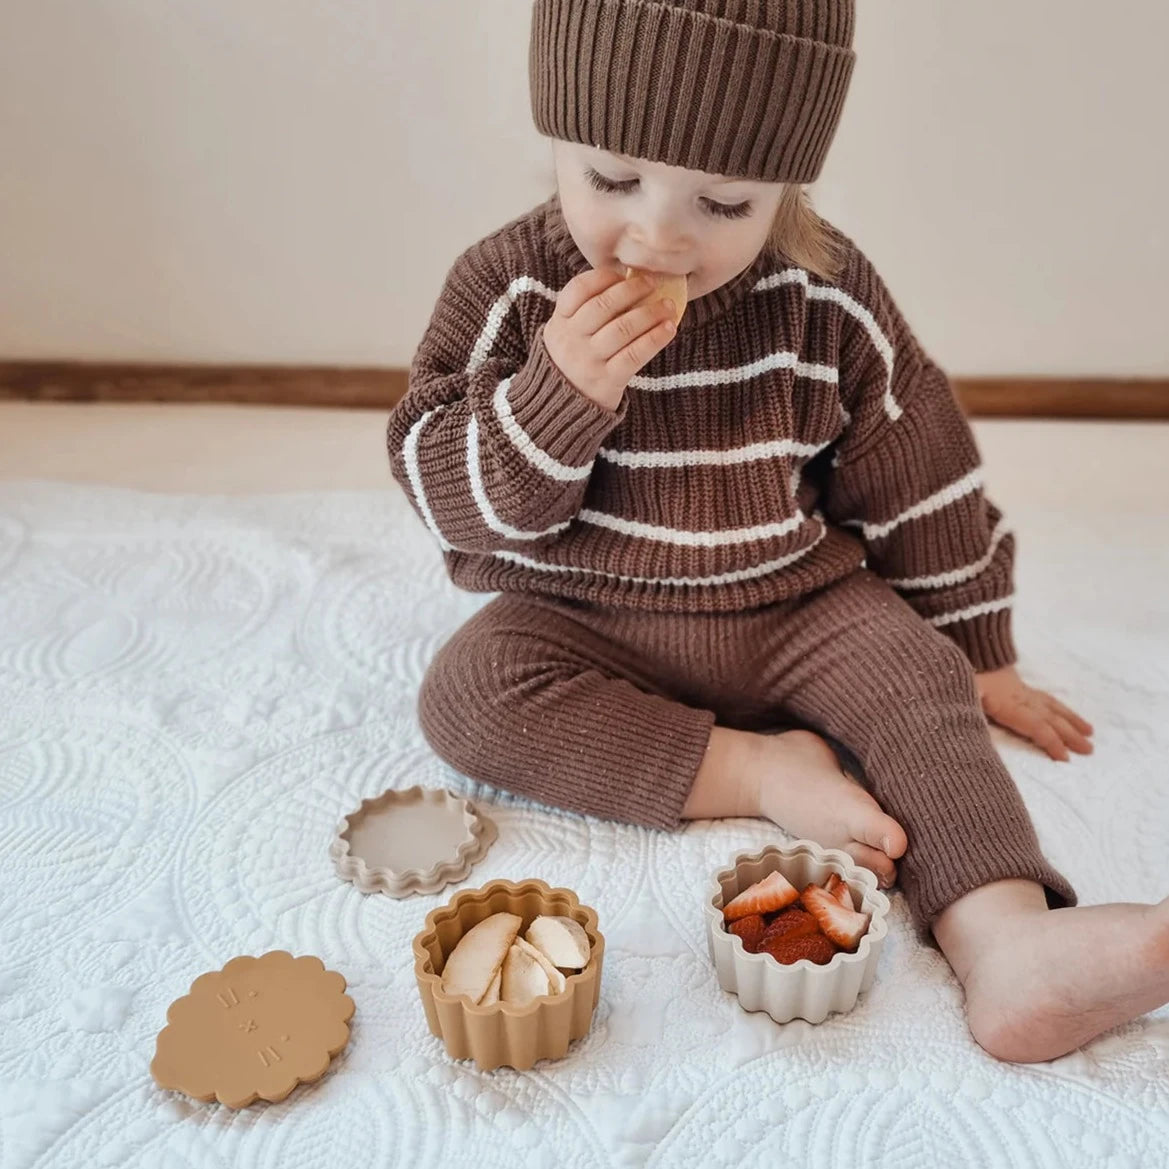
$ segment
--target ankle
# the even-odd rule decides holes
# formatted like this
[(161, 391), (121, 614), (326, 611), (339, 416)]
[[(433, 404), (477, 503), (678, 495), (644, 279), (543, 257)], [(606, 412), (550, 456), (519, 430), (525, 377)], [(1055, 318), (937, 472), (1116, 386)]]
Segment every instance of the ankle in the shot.
[(765, 772), (760, 744), (761, 736), (715, 725), (711, 731), (707, 749), (682, 813), (683, 819), (697, 819), (735, 817), (759, 817), (765, 814), (762, 807), (763, 780)]
[(998, 943), (1009, 942), (1022, 930), (1031, 929), (1037, 916), (1049, 913), (1043, 886), (1036, 882), (1022, 879), (1003, 879), (977, 888), (959, 898), (939, 914), (932, 923), (931, 932), (960, 981), (965, 984), (976, 962)]

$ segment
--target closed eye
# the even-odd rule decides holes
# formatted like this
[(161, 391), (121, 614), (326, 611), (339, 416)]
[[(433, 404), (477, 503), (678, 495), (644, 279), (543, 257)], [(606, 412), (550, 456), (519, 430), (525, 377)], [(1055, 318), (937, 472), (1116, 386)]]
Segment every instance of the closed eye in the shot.
[[(632, 192), (638, 185), (639, 179), (619, 181), (610, 180), (590, 167), (586, 169), (586, 178), (595, 189), (605, 194), (624, 194)], [(702, 202), (710, 214), (729, 219), (737, 219), (746, 217), (752, 214), (753, 208), (750, 200), (735, 204), (725, 204), (703, 197)]]

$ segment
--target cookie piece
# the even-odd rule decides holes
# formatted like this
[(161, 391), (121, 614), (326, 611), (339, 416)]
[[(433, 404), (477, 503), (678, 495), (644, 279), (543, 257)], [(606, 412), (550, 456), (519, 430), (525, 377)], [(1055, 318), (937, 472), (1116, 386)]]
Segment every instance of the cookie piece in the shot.
[(674, 324), (679, 324), (685, 312), (688, 301), (688, 278), (684, 275), (674, 275), (631, 267), (626, 269), (625, 279), (630, 280), (642, 275), (652, 281), (655, 287), (648, 299), (670, 299), (675, 307)]

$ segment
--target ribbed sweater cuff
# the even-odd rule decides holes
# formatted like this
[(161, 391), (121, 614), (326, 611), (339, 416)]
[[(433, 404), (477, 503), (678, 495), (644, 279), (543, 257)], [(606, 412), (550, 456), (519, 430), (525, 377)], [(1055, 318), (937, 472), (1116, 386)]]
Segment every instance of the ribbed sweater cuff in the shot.
[(986, 672), (1017, 663), (1017, 654), (1012, 633), (1010, 607), (942, 627), (940, 631), (951, 637), (963, 650), (977, 672)]
[(537, 448), (556, 461), (571, 467), (587, 466), (595, 458), (603, 440), (624, 418), (626, 407), (624, 400), (617, 411), (610, 410), (589, 399), (572, 384), (553, 361), (544, 346), (541, 328), (530, 358), (509, 388), (507, 399), (513, 417)]

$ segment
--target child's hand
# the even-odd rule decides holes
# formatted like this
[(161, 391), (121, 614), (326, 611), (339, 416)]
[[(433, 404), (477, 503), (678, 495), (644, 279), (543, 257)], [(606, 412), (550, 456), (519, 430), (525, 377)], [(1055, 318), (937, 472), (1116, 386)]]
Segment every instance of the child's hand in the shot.
[(583, 394), (608, 409), (617, 409), (629, 380), (674, 338), (676, 330), (671, 302), (659, 299), (645, 300), (655, 288), (651, 281), (643, 277), (627, 280), (615, 271), (591, 270), (572, 279), (559, 293), (553, 316), (544, 327), (543, 340), (549, 356), (568, 380)]
[(1065, 761), (1069, 759), (1068, 748), (1082, 754), (1091, 754), (1093, 747), (1087, 737), (1093, 734), (1092, 726), (1069, 708), (1047, 693), (1029, 686), (1023, 682), (1013, 665), (992, 671), (976, 674), (975, 678), (984, 711), (990, 720), (1032, 741), (1054, 759)]

